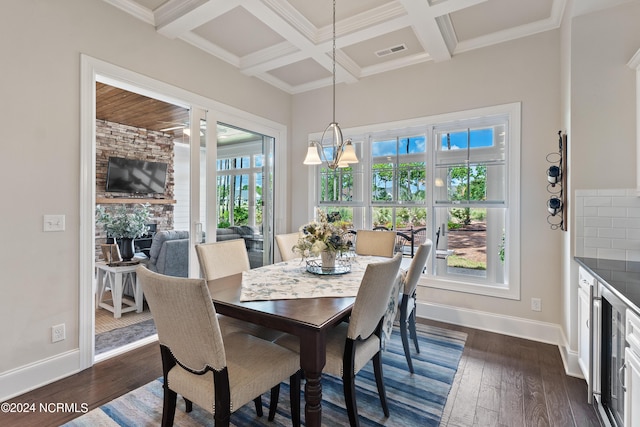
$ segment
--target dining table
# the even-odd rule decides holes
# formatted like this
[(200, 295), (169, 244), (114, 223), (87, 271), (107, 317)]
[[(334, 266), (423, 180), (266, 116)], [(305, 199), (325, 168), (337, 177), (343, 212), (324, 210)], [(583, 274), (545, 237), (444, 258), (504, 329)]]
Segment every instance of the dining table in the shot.
[(321, 426), (322, 414), (322, 373), (326, 360), (326, 341), (328, 331), (349, 317), (367, 264), (386, 258), (357, 256), (342, 262), (342, 268), (349, 269), (338, 274), (326, 274), (308, 266), (304, 260), (298, 259), (264, 266), (239, 274), (209, 281), (208, 286), (217, 313), (297, 336), (300, 341), (300, 366), (304, 373), (305, 422), (308, 427)]

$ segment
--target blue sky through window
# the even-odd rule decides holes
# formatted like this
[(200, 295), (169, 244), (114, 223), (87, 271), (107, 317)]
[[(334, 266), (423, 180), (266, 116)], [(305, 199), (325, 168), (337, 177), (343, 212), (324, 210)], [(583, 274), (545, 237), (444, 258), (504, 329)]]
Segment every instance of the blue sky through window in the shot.
[(453, 150), (470, 148), (468, 146), (469, 144), (471, 148), (481, 148), (493, 146), (494, 134), (494, 128), (472, 129), (469, 132), (465, 131), (441, 134), (441, 150)]
[(375, 141), (372, 146), (373, 156), (375, 157), (394, 156), (396, 155), (424, 153), (426, 150), (426, 140), (424, 136), (414, 136), (416, 137), (402, 138), (398, 141), (396, 139), (380, 141)]

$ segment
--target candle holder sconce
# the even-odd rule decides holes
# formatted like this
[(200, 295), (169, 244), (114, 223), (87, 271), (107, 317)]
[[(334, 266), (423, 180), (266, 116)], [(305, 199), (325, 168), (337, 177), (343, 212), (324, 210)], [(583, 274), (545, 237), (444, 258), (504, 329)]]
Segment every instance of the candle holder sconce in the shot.
[(547, 209), (548, 215), (547, 220), (550, 225), (551, 229), (559, 229), (566, 231), (568, 227), (567, 216), (567, 203), (565, 191), (566, 185), (566, 178), (567, 136), (560, 131), (558, 132), (559, 142), (558, 140), (559, 148), (558, 152), (549, 153), (546, 158), (551, 165), (546, 171), (547, 179), (547, 190), (551, 195), (547, 203)]

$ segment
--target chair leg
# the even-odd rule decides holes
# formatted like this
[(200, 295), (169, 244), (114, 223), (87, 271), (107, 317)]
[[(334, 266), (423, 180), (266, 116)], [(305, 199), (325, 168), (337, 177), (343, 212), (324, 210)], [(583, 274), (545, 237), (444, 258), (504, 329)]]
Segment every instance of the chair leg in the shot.
[(301, 375), (302, 371), (298, 371), (297, 373), (290, 377), (290, 401), (291, 415), (292, 423), (293, 427), (300, 427), (300, 389)]
[(389, 410), (387, 402), (382, 369), (382, 360), (381, 351), (378, 352), (373, 358), (374, 372), (379, 395), (381, 403), (385, 417), (389, 417)]
[(162, 427), (172, 427), (174, 422), (175, 413), (176, 409), (177, 393), (171, 390), (165, 386), (164, 389), (163, 410), (162, 421)]
[(343, 374), (342, 376), (344, 397), (350, 425), (352, 427), (359, 427), (359, 422), (357, 410), (355, 379), (354, 367), (355, 361), (355, 342), (351, 339), (347, 338), (343, 357)]
[[(416, 353), (420, 353), (416, 328), (416, 315), (415, 302), (414, 303), (414, 307), (411, 314), (410, 315), (408, 320), (409, 322), (410, 333), (414, 343), (416, 351)], [(413, 297), (414, 301), (415, 301), (415, 297)]]
[(192, 412), (193, 408), (193, 404), (190, 400), (183, 397), (183, 398), (185, 402), (185, 412), (188, 413)]
[(268, 418), (269, 422), (274, 420), (277, 409), (278, 401), (279, 400), (280, 384), (278, 384), (271, 389), (270, 398), (269, 413)]
[(262, 417), (263, 415), (262, 403), (261, 396), (259, 396), (254, 399), (256, 413), (258, 417)]
[(355, 376), (351, 370), (349, 374), (346, 370), (343, 374), (343, 387), (345, 400), (349, 421), (351, 427), (359, 427), (359, 421), (357, 411), (356, 395), (355, 382)]
[(414, 373), (411, 357), (408, 339), (407, 332), (408, 325), (407, 312), (408, 308), (409, 296), (405, 294), (402, 298), (400, 310), (400, 316), (399, 325), (403, 347), (405, 355), (406, 360), (409, 368), (410, 373)]

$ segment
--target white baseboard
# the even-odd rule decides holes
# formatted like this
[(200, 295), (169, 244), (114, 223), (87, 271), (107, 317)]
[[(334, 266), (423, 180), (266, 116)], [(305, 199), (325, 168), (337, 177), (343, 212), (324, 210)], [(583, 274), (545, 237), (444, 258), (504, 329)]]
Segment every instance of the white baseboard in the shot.
[[(80, 371), (80, 351), (77, 349), (46, 359), (0, 374), (0, 403), (74, 374)], [(152, 342), (157, 341), (157, 334), (153, 335), (108, 352), (95, 356), (95, 363), (99, 362), (124, 353)]]
[(80, 371), (80, 351), (76, 349), (12, 370), (0, 374), (0, 400), (2, 402), (76, 373)]
[(423, 318), (467, 327), (526, 339), (545, 343), (557, 345), (559, 349), (567, 375), (583, 378), (582, 374), (577, 362), (577, 353), (569, 349), (565, 336), (560, 325), (527, 319), (468, 309), (425, 302), (418, 302), (416, 310), (416, 315)]
[(134, 342), (100, 354), (95, 356), (95, 363), (120, 355), (132, 350), (154, 342), (158, 341), (158, 336), (155, 334), (150, 336)]

